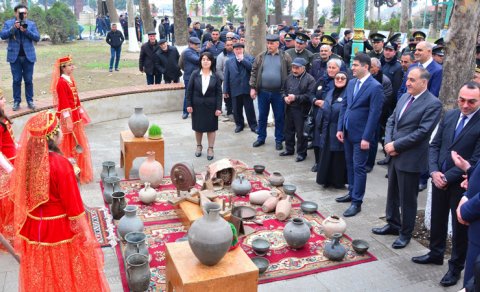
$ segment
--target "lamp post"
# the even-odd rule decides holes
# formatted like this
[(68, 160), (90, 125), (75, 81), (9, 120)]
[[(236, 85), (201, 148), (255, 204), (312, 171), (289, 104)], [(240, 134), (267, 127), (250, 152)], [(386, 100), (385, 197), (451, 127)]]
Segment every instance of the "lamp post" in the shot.
[(363, 52), (364, 46), (363, 42), (364, 36), (365, 9), (365, 0), (357, 0), (355, 7), (355, 12), (354, 33), (353, 42), (352, 46), (351, 65), (353, 62), (354, 57), (357, 52)]

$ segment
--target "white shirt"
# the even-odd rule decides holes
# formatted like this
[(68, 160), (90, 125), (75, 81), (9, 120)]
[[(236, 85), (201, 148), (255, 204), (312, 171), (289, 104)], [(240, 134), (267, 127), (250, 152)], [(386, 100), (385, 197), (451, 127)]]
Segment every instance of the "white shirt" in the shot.
[[(476, 111), (468, 115), (467, 116), (467, 117), (464, 123), (464, 127), (466, 126), (469, 121), (470, 121), (472, 117), (479, 109), (476, 110)], [(463, 116), (464, 116), (463, 113), (460, 113), (459, 117), (456, 124), (455, 129), (456, 129), (461, 121)]]
[(426, 68), (433, 62), (433, 58), (431, 58), (424, 63), (423, 64), (419, 63), (417, 64), (421, 64), (424, 69), (428, 69)]
[(206, 92), (207, 91), (212, 73), (211, 70), (209, 74), (205, 75), (204, 74), (202, 70), (200, 70), (200, 74), (202, 79), (202, 92), (204, 96)]
[(68, 81), (70, 83), (72, 83), (70, 76), (66, 75), (67, 74), (62, 74), (61, 77)]
[[(409, 98), (402, 108), (401, 112), (399, 116), (399, 120), (401, 118), (409, 102), (407, 102), (411, 99)], [(412, 105), (420, 95), (421, 96), (426, 90), (423, 91), (419, 94), (415, 96), (413, 96), (414, 98), (413, 103), (412, 101)]]
[(357, 80), (361, 81), (360, 82), (357, 92), (357, 94), (359, 90), (360, 90), (364, 83), (371, 74), (369, 73), (368, 73), (362, 78)]

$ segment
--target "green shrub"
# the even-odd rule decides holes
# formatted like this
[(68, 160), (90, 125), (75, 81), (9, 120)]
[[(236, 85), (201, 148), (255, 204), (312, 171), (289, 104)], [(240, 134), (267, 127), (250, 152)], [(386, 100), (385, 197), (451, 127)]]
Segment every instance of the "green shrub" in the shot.
[(46, 23), (48, 24), (47, 33), (50, 37), (53, 44), (61, 43), (65, 43), (68, 39), (69, 36), (78, 34), (78, 25), (75, 17), (73, 13), (66, 4), (61, 2), (57, 2), (46, 12)]
[(0, 13), (0, 25), (3, 27), (4, 22), (7, 20), (14, 18), (15, 15), (13, 9), (11, 8), (7, 9), (4, 12)]
[(48, 27), (46, 23), (46, 13), (40, 6), (36, 5), (35, 6), (31, 6), (28, 12), (28, 15), (29, 19), (35, 22), (38, 30), (40, 34), (46, 34), (47, 32)]

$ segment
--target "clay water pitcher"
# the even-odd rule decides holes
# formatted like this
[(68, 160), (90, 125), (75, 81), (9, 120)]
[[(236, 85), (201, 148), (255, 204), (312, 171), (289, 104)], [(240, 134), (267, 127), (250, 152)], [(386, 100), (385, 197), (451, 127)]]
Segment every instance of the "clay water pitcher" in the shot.
[(142, 232), (131, 232), (125, 235), (125, 240), (127, 243), (124, 253), (124, 257), (125, 259), (129, 257), (130, 255), (138, 253), (138, 254), (142, 254), (148, 257), (149, 255), (148, 249), (146, 243), (147, 236)]
[(290, 222), (286, 224), (283, 233), (284, 237), (288, 245), (293, 248), (298, 249), (303, 247), (308, 241), (311, 235), (309, 226), (305, 222), (302, 218), (293, 218)]
[(113, 219), (118, 220), (119, 220), (123, 217), (125, 213), (124, 210), (126, 206), (125, 193), (121, 191), (117, 191), (112, 194), (111, 214), (112, 214)]
[(276, 195), (277, 196), (272, 196), (267, 199), (263, 204), (262, 206), (262, 210), (264, 213), (268, 213), (274, 211), (278, 203), (279, 199), (280, 198)]
[(102, 164), (102, 171), (100, 175), (102, 183), (106, 177), (117, 176), (118, 176), (116, 171), (115, 168), (115, 162), (111, 161), (104, 161)]
[(125, 214), (120, 220), (117, 229), (120, 237), (123, 239), (126, 234), (132, 232), (143, 232), (144, 230), (144, 225), (143, 221), (139, 218), (138, 217), (136, 213), (138, 209), (138, 207), (133, 205), (127, 205), (124, 210)]
[(221, 217), (219, 213), (221, 209), (220, 205), (216, 203), (206, 203), (204, 206), (204, 216), (193, 223), (188, 231), (188, 242), (194, 254), (203, 265), (212, 266), (218, 263), (225, 255), (231, 246), (233, 235), (230, 225)]
[(149, 151), (145, 154), (147, 155), (147, 159), (140, 165), (139, 170), (139, 177), (141, 181), (150, 183), (153, 188), (159, 186), (162, 181), (164, 175), (164, 171), (163, 167), (160, 162), (155, 160), (155, 151)]
[(281, 221), (285, 221), (290, 215), (292, 205), (290, 201), (291, 196), (287, 196), (287, 198), (280, 200), (277, 204), (275, 211), (275, 215), (277, 219)]
[(232, 182), (231, 187), (232, 191), (236, 194), (234, 195), (243, 196), (244, 196), (248, 194), (250, 191), (252, 187), (250, 182), (245, 178), (243, 174), (239, 174), (236, 179)]
[(145, 134), (148, 129), (149, 123), (149, 121), (147, 117), (144, 113), (143, 111), (143, 107), (135, 107), (134, 110), (134, 114), (130, 117), (128, 121), (128, 125), (131, 131), (135, 137), (140, 138), (144, 137)]
[(106, 203), (111, 204), (112, 202), (112, 194), (117, 191), (120, 191), (120, 178), (116, 176), (112, 176), (110, 177), (106, 177), (104, 180), (104, 189), (103, 194), (104, 200)]
[(133, 254), (126, 258), (127, 268), (127, 280), (130, 291), (135, 292), (143, 292), (148, 290), (150, 282), (151, 274), (148, 259), (148, 257), (142, 254)]
[(147, 205), (152, 203), (156, 200), (157, 194), (157, 193), (154, 189), (150, 187), (150, 183), (149, 182), (145, 182), (145, 186), (139, 192), (139, 199), (143, 202), (141, 203), (147, 204)]
[(340, 243), (340, 239), (343, 235), (339, 233), (336, 233), (332, 235), (332, 241), (328, 242), (324, 245), (324, 256), (333, 261), (342, 261), (346, 253), (346, 251), (345, 247), (341, 244)]

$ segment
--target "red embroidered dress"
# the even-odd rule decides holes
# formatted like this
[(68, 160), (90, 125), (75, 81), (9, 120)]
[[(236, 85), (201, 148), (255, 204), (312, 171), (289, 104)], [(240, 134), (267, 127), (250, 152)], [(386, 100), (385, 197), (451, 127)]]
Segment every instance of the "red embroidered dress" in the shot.
[[(6, 164), (12, 164), (7, 166), (0, 166), (0, 233), (13, 245), (14, 232), (13, 228), (14, 208), (13, 202), (9, 199), (10, 181), (10, 174), (2, 167), (10, 168), (14, 163), (16, 152), (16, 147), (12, 127), (8, 120), (4, 119), (0, 125), (0, 156), (3, 156), (4, 162)], [(0, 249), (3, 249), (1, 245)]]

